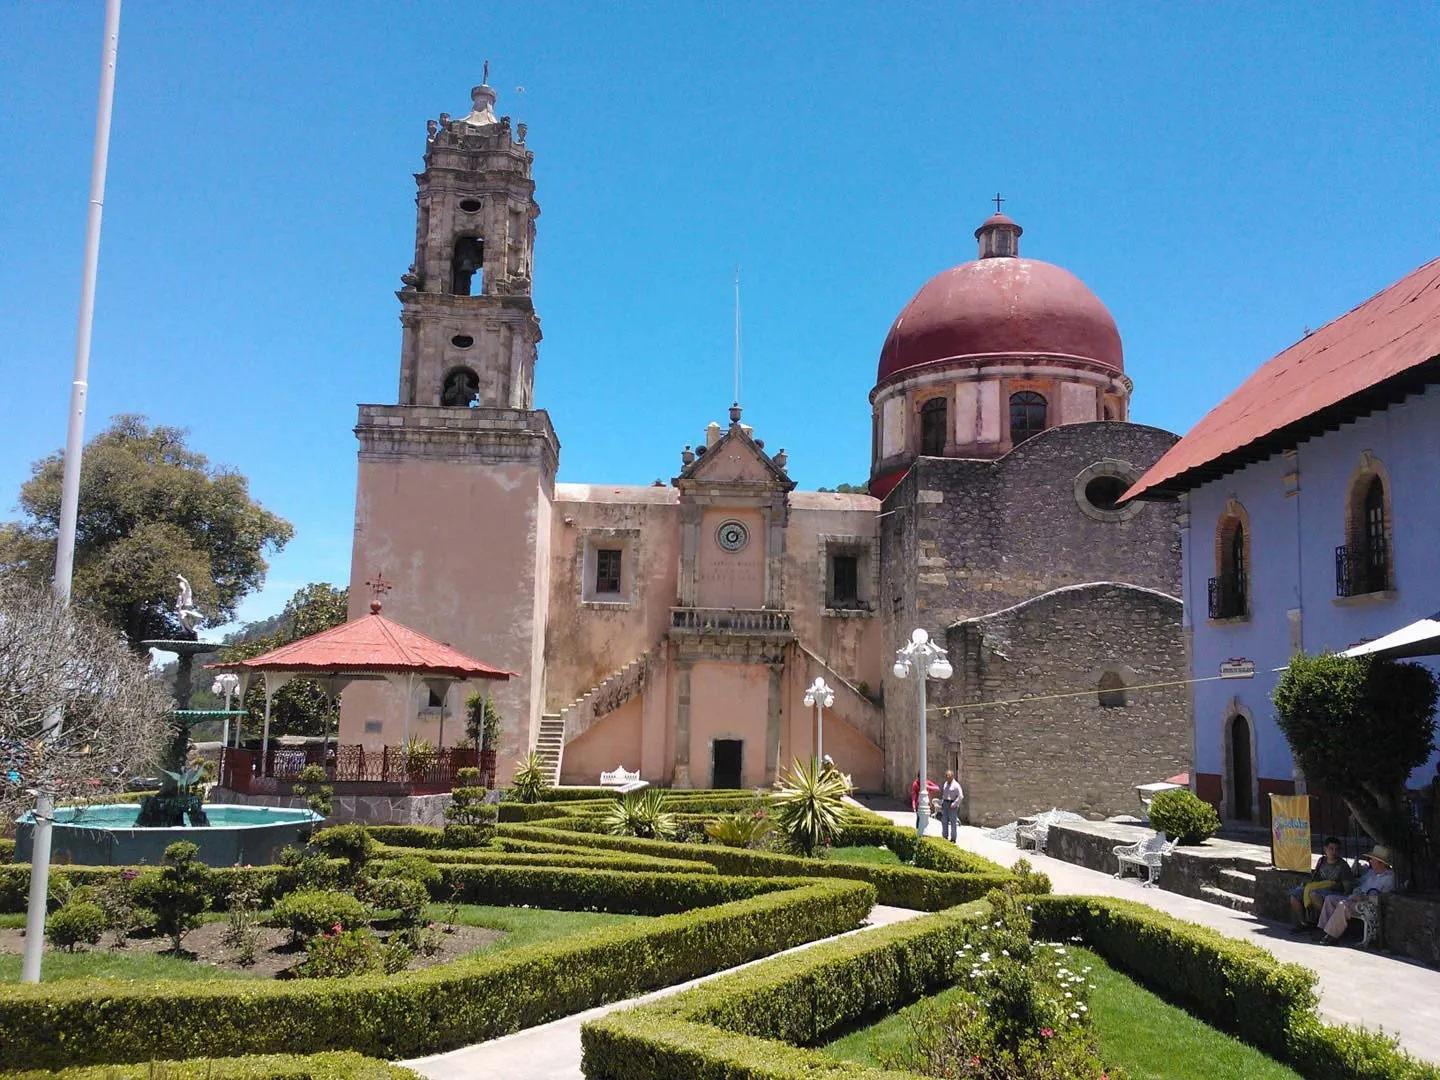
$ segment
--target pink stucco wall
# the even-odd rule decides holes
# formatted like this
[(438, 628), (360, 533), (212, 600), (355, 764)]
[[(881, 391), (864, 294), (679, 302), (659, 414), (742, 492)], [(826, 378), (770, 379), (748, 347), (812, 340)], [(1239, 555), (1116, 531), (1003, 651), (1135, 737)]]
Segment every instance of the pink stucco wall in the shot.
[[(701, 520), (697, 564), (698, 607), (759, 609), (764, 603), (765, 539), (761, 512), (750, 508), (706, 508)], [(749, 530), (749, 542), (743, 550), (733, 553), (720, 549), (716, 536), (717, 530), (727, 520), (738, 520)]]
[(743, 739), (742, 760), (743, 787), (755, 787), (767, 785), (765, 743), (769, 694), (769, 666), (760, 664), (710, 662), (694, 664), (691, 675), (690, 754), (690, 775), (694, 787), (711, 787), (713, 741), (717, 739)]
[(640, 769), (641, 763), (644, 696), (636, 696), (565, 746), (561, 772), (562, 784), (591, 785), (598, 783), (601, 773), (623, 767), (630, 772)]

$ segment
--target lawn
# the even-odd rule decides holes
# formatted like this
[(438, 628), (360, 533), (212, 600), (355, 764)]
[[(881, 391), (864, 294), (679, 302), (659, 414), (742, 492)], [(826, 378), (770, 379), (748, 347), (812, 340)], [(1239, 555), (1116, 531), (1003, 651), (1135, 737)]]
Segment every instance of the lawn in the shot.
[[(135, 949), (130, 951), (78, 951), (74, 953), (47, 951), (42, 964), (42, 979), (46, 982), (97, 977), (136, 980), (185, 980), (256, 977), (247, 973), (221, 970), (208, 965)], [(462, 905), (455, 914), (457, 924), (503, 930), (505, 937), (474, 951), (488, 954), (574, 935), (635, 920), (641, 916), (519, 908)], [(20, 977), (22, 956), (12, 953), (0, 953), (0, 982), (17, 982)], [(426, 918), (443, 925), (449, 917), (447, 905), (431, 905), (426, 911)], [(24, 926), (23, 916), (5, 916), (5, 927)]]
[[(1202, 1076), (1210, 1080), (1300, 1080), (1299, 1074), (1169, 1004), (1108, 965), (1091, 951), (1077, 947), (1072, 949), (1075, 966), (1089, 965), (1096, 989), (1091, 991), (1090, 1008), (1101, 1056), (1107, 1065), (1123, 1067), (1127, 1080), (1184, 1080)], [(868, 1027), (859, 1029), (820, 1048), (821, 1052), (838, 1059), (879, 1066), (879, 1051), (899, 1049), (907, 1037), (904, 1009)], [(939, 995), (942, 1002), (954, 990)]]
[(826, 857), (833, 861), (879, 865), (901, 865), (901, 860), (890, 848), (874, 846), (853, 846), (833, 848)]

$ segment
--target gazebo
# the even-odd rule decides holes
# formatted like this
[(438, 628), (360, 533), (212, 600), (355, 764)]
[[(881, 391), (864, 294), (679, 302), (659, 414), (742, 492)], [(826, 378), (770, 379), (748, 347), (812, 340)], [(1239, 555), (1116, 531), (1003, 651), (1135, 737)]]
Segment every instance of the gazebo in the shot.
[[(404, 772), (417, 684), (443, 696), (452, 683), (480, 680), (504, 681), (515, 675), (462, 654), (453, 648), (383, 616), (378, 591), (367, 615), (245, 660), (205, 665), (211, 669), (239, 676), (241, 700), (253, 679), (263, 679), (265, 706), (259, 771), (263, 777), (271, 774), (270, 733), (271, 704), (275, 693), (294, 678), (309, 678), (321, 684), (332, 706), (341, 691), (350, 683), (363, 680), (388, 682), (402, 694), (403, 742), (397, 765)], [(390, 770), (386, 760), (375, 779), (385, 779)], [(234, 744), (239, 747), (240, 733), (238, 720)]]

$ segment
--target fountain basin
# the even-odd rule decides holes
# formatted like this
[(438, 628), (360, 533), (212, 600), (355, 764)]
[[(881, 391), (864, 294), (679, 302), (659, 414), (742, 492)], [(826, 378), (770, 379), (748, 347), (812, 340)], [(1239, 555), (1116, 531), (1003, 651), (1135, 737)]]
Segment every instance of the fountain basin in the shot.
[[(139, 806), (135, 803), (112, 804), (57, 808), (52, 833), (52, 862), (56, 864), (105, 865), (159, 865), (166, 847), (181, 840), (197, 844), (200, 861), (211, 866), (274, 864), (282, 847), (300, 844), (323, 818), (307, 809), (204, 804), (210, 826), (135, 827)], [(15, 862), (29, 862), (33, 846), (34, 818), (32, 810), (17, 820)]]

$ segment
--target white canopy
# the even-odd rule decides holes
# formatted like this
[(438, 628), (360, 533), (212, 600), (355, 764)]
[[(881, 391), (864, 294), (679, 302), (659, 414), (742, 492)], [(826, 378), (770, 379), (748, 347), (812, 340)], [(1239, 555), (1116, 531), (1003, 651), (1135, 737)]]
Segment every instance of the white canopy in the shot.
[(1351, 657), (1374, 655), (1389, 659), (1407, 658), (1440, 655), (1440, 611), (1433, 616), (1417, 621), (1394, 631), (1380, 638), (1347, 649), (1341, 655)]

